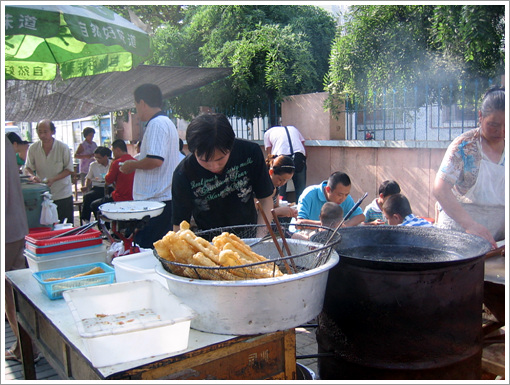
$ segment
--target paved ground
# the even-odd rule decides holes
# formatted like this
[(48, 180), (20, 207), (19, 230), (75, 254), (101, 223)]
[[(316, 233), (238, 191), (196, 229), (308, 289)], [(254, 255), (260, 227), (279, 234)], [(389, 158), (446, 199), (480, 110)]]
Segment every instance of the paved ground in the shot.
[[(14, 361), (5, 361), (3, 369), (3, 378), (0, 382), (11, 380), (24, 380), (21, 363)], [(37, 379), (42, 380), (59, 380), (61, 379), (49, 364), (44, 357), (36, 364), (36, 371)], [(4, 349), (6, 350), (11, 346), (15, 339), (14, 335), (7, 321), (5, 319), (5, 330)]]
[(317, 379), (319, 379), (318, 366), (317, 368), (318, 358), (305, 358), (301, 359), (300, 356), (305, 356), (316, 355), (318, 351), (317, 343), (315, 335), (315, 327), (307, 327), (305, 328), (301, 327), (296, 329), (296, 353), (297, 363), (304, 365), (314, 373)]

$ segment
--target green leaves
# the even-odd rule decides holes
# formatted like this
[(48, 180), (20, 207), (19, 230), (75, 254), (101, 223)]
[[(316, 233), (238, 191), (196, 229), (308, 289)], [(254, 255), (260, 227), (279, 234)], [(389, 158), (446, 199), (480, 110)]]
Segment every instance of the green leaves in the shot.
[(468, 81), (478, 77), (490, 78), (504, 73), (504, 6), (490, 5), (440, 5), (434, 6), (422, 5), (418, 6), (388, 5), (351, 6), (347, 23), (334, 40), (330, 60), (330, 67), (327, 78), (326, 88), (330, 93), (330, 107), (334, 107), (337, 100), (347, 93), (360, 98), (366, 90), (399, 87), (420, 87), (424, 84), (434, 85), (451, 81), (464, 80)]
[(231, 77), (222, 83), (223, 90), (216, 83), (192, 93), (193, 97), (187, 95), (170, 100), (175, 110), (184, 117), (197, 112), (200, 105), (207, 105), (219, 107), (229, 107), (238, 104), (245, 106), (241, 112), (243, 117), (250, 119), (268, 111), (268, 106), (280, 101), (287, 95), (323, 91), (323, 77), (327, 73), (329, 52), (335, 33), (335, 23), (332, 17), (324, 10), (311, 6), (274, 6), (270, 5), (240, 6), (215, 5), (189, 7), (185, 12), (182, 24), (178, 28), (167, 25), (162, 26), (156, 30), (153, 40), (155, 58), (160, 65), (185, 65), (209, 67), (232, 67), (233, 73)]

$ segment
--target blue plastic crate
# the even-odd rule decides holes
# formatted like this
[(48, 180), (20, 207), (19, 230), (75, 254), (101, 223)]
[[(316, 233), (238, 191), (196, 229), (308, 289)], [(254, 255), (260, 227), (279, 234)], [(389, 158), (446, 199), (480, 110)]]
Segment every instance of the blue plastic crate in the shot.
[[(113, 283), (115, 277), (114, 268), (104, 263), (99, 262), (87, 264), (67, 267), (42, 271), (31, 274), (38, 282), (42, 291), (52, 300), (63, 298), (62, 293), (66, 290), (90, 286), (94, 286)], [(85, 273), (98, 266), (103, 269), (104, 273), (95, 274), (72, 278), (76, 275)], [(49, 279), (59, 279), (57, 280), (45, 281)]]

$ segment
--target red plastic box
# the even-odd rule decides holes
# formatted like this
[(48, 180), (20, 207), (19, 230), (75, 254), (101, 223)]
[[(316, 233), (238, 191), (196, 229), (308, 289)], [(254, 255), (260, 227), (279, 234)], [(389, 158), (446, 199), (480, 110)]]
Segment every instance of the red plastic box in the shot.
[(51, 231), (52, 231), (51, 227), (32, 227), (34, 228), (29, 228), (29, 235), (36, 233)]
[(60, 230), (33, 233), (26, 236), (25, 237), (26, 242), (25, 247), (33, 253), (36, 254), (44, 254), (64, 251), (101, 244), (102, 242), (101, 232), (93, 229), (88, 229), (84, 234), (64, 236), (54, 239), (48, 239), (50, 238), (71, 230), (72, 229), (64, 229)]

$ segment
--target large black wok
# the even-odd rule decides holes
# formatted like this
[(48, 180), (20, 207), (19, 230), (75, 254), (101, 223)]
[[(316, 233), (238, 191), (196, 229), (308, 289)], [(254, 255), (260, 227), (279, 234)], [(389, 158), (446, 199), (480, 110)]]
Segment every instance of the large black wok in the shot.
[(481, 374), (482, 334), (482, 311), (484, 276), (484, 256), (491, 248), (490, 243), (479, 237), (459, 232), (433, 228), (393, 226), (360, 226), (338, 230), (342, 238), (335, 248), (341, 260), (329, 273), (323, 309), (318, 318), (317, 338), (319, 350), (319, 375), (321, 379), (425, 380), (436, 379), (479, 379)]
[(405, 271), (410, 270), (414, 271), (441, 268), (465, 262), (483, 255), (491, 249), (490, 243), (480, 237), (456, 231), (428, 227), (428, 228), (404, 226), (357, 226), (338, 230), (343, 240), (334, 247), (343, 262), (359, 266), (368, 266), (376, 269)]

